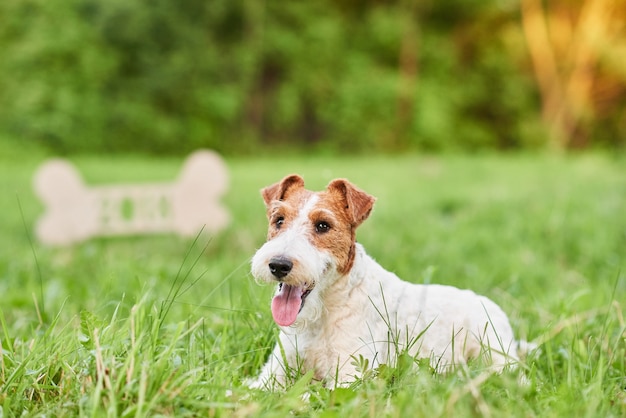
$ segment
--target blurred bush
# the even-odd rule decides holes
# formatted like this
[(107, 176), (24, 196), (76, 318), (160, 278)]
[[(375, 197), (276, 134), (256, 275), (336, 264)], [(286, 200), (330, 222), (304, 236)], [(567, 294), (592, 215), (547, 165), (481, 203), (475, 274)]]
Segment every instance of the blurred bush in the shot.
[[(273, 147), (295, 147), (327, 152), (503, 149), (544, 147), (550, 140), (551, 128), (539, 110), (545, 99), (528, 53), (519, 2), (495, 0), (402, 1), (362, 0), (314, 0), (303, 2), (215, 0), (187, 0), (183, 2), (160, 0), (14, 0), (0, 3), (0, 137), (39, 143), (58, 153), (83, 152), (117, 152), (186, 153), (198, 147), (210, 147), (226, 153), (250, 153)], [(613, 57), (613, 94), (609, 103), (603, 102), (603, 118), (593, 118), (593, 108), (586, 109), (585, 130), (586, 141), (559, 142), (566, 147), (572, 144), (621, 146), (626, 139), (625, 107), (626, 65)]]

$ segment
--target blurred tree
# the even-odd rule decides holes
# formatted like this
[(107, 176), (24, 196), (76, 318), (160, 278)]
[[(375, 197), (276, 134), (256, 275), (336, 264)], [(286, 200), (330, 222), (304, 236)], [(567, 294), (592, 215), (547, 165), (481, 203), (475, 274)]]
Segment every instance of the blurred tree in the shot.
[(167, 0), (17, 0), (0, 3), (0, 138), (41, 143), (57, 153), (134, 151), (183, 154), (202, 146), (228, 153), (249, 153), (276, 147), (297, 147), (326, 152), (532, 148), (545, 146), (548, 136), (561, 147), (601, 144), (620, 146), (626, 142), (625, 110), (624, 3), (617, 0), (536, 1), (524, 0), (520, 22), (520, 2), (495, 0), (451, 0), (444, 2), (408, 0), (313, 0), (305, 2), (238, 0), (190, 0), (175, 3)]
[(550, 139), (554, 147), (561, 148), (587, 146), (589, 142), (610, 142), (609, 136), (615, 135), (623, 139), (626, 132), (624, 124), (626, 88), (626, 3), (620, 0), (554, 0), (545, 4), (538, 0), (522, 0), (522, 20), (527, 42), (535, 73), (542, 97), (542, 117), (549, 129)]

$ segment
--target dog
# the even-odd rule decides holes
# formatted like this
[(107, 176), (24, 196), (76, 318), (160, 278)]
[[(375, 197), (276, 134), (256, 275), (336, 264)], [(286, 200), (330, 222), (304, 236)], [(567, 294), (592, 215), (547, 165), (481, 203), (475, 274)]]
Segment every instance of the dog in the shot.
[(312, 371), (314, 380), (322, 381), (327, 387), (348, 385), (359, 377), (358, 359), (365, 360), (373, 368), (383, 364), (392, 364), (399, 354), (406, 352), (418, 358), (428, 358), (432, 367), (439, 372), (444, 372), (471, 359), (480, 358), (496, 373), (518, 362), (518, 345), (506, 314), (499, 306), (486, 297), (450, 286), (413, 284), (403, 281), (373, 260), (356, 240), (356, 230), (369, 216), (376, 199), (345, 179), (336, 179), (330, 182), (325, 191), (313, 192), (305, 189), (303, 177), (293, 174), (261, 190), (266, 207), (269, 226), (266, 243), (260, 247), (251, 260), (251, 273), (258, 282), (276, 284), (277, 288), (271, 304), (272, 317), (280, 329), (279, 340), (257, 378), (249, 383), (251, 387), (271, 390), (285, 388), (301, 373)]

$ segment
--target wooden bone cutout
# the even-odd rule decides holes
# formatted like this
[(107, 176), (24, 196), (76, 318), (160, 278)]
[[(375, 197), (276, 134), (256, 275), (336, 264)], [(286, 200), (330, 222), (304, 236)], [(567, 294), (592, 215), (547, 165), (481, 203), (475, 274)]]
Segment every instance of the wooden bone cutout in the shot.
[(227, 225), (230, 217), (227, 211), (220, 203), (220, 198), (227, 191), (228, 177), (226, 165), (216, 153), (206, 150), (199, 150), (190, 155), (185, 162), (177, 182), (169, 183), (111, 185), (90, 187), (86, 185), (73, 165), (63, 159), (53, 159), (41, 165), (34, 177), (34, 190), (45, 206), (45, 212), (36, 223), (36, 235), (42, 243), (52, 245), (67, 245), (97, 236), (112, 236), (172, 232), (185, 236), (194, 236), (203, 228), (208, 232), (216, 232)]

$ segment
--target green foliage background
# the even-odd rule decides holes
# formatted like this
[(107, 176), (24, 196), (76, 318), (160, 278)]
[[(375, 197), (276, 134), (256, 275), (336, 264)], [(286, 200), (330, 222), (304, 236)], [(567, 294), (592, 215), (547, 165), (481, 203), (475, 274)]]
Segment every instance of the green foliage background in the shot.
[[(346, 151), (457, 150), (531, 148), (545, 146), (546, 136), (540, 121), (540, 100), (530, 67), (519, 22), (519, 2), (498, 0), (398, 1), (315, 0), (303, 2), (222, 0), (173, 2), (166, 0), (19, 0), (0, 2), (0, 140), (18, 144), (37, 143), (57, 153), (142, 151), (183, 154), (199, 147), (209, 147), (225, 153), (248, 153), (283, 145), (327, 152)], [(594, 143), (623, 146), (626, 136), (623, 105), (592, 127)]]

